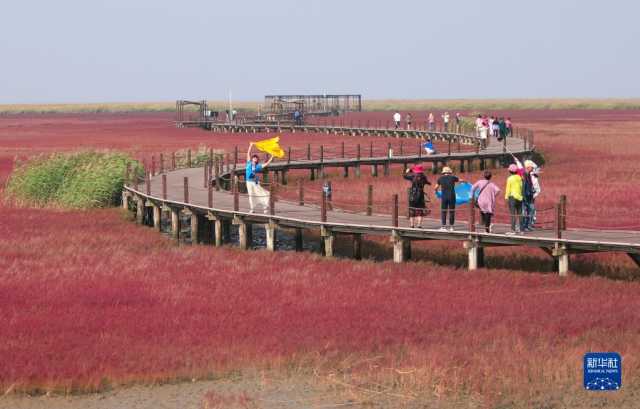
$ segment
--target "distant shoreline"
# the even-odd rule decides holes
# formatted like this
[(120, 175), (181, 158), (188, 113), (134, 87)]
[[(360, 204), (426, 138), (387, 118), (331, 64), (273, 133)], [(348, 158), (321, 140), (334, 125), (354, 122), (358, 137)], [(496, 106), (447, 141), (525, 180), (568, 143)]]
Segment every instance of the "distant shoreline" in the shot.
[[(556, 110), (560, 109), (591, 110), (633, 110), (640, 109), (640, 98), (585, 99), (577, 98), (550, 98), (548, 99), (420, 99), (413, 100), (405, 99), (363, 100), (363, 110), (368, 111), (414, 110), (458, 110), (462, 111), (481, 110)], [(65, 104), (0, 104), (0, 115), (31, 114), (55, 114), (102, 113), (173, 112), (175, 108), (175, 101), (165, 102), (109, 103)], [(258, 101), (243, 101), (234, 103), (233, 108), (240, 110), (258, 110), (262, 103)], [(225, 110), (229, 104), (224, 101), (209, 101), (209, 107), (214, 110)]]

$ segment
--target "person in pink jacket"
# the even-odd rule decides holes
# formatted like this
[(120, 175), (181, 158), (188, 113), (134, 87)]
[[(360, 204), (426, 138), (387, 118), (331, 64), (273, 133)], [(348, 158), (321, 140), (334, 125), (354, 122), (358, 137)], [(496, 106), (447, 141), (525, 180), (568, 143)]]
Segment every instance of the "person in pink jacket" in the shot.
[(485, 230), (487, 233), (491, 233), (492, 227), (491, 220), (492, 222), (492, 217), (495, 211), (496, 197), (500, 191), (500, 190), (495, 184), (491, 182), (492, 175), (490, 171), (484, 171), (484, 178), (476, 182), (472, 187), (471, 196), (476, 202), (480, 210), (482, 224), (485, 226)]

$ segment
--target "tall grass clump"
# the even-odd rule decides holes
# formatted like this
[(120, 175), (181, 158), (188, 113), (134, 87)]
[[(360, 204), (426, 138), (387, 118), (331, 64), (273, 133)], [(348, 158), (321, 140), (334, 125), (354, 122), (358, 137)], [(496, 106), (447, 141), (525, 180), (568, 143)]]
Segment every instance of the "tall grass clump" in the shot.
[(80, 152), (37, 156), (17, 165), (9, 180), (5, 191), (7, 200), (20, 205), (39, 207), (83, 208), (106, 207), (117, 204), (123, 187), (125, 170), (128, 164), (139, 173), (141, 169), (137, 162), (125, 154), (117, 152), (84, 151)]

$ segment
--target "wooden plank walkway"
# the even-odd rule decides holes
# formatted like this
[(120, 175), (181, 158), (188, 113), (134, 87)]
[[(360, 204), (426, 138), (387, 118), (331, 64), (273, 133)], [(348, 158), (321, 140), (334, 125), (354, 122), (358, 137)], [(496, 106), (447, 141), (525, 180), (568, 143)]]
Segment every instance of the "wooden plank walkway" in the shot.
[[(275, 203), (275, 214), (250, 213), (247, 195), (238, 195), (238, 210), (234, 210), (234, 195), (228, 191), (204, 188), (204, 169), (200, 167), (173, 170), (150, 178), (148, 187), (126, 187), (123, 196), (126, 202), (132, 198), (140, 208), (153, 207), (156, 226), (160, 225), (161, 209), (171, 211), (173, 223), (177, 222), (179, 212), (185, 211), (192, 216), (192, 234), (203, 228), (200, 224), (203, 217), (216, 222), (215, 230), (221, 230), (224, 223), (234, 223), (240, 226), (241, 246), (246, 247), (247, 236), (242, 237), (247, 224), (263, 224), (267, 230), (267, 246), (273, 249), (275, 245), (273, 237), (275, 228), (320, 229), (326, 254), (332, 255), (334, 234), (353, 234), (360, 243), (361, 234), (389, 235), (394, 245), (394, 260), (401, 262), (407, 258), (411, 240), (453, 240), (463, 242), (469, 254), (469, 268), (473, 269), (483, 265), (483, 247), (511, 245), (539, 247), (543, 249), (556, 258), (560, 274), (567, 274), (569, 267), (569, 254), (613, 251), (628, 253), (637, 263), (640, 258), (640, 231), (627, 231), (572, 229), (564, 230), (559, 239), (555, 231), (539, 230), (519, 235), (505, 235), (509, 226), (502, 224), (496, 224), (492, 233), (477, 232), (466, 222), (456, 223), (454, 231), (441, 231), (439, 219), (426, 217), (421, 229), (409, 227), (407, 219), (401, 217), (396, 220), (389, 214), (376, 214), (368, 215), (364, 212), (349, 212), (339, 209), (326, 210), (326, 221), (323, 221), (320, 207), (312, 205), (300, 205), (290, 201), (280, 200)], [(268, 170), (284, 172), (290, 169), (314, 169), (335, 166), (383, 165), (389, 163), (405, 163), (475, 159), (493, 159), (503, 157), (504, 147), (493, 142), (486, 150), (425, 156), (411, 155), (400, 156), (320, 159), (297, 161), (274, 161)], [(529, 152), (522, 139), (509, 138), (508, 150), (519, 155)], [(224, 170), (228, 179), (231, 173), (243, 174), (244, 162), (229, 166)], [(185, 177), (189, 180), (188, 200), (185, 200)], [(166, 181), (166, 198), (163, 198), (163, 177)], [(142, 219), (140, 209), (137, 218)], [(211, 194), (212, 206), (208, 205)], [(220, 236), (214, 230), (213, 235)]]

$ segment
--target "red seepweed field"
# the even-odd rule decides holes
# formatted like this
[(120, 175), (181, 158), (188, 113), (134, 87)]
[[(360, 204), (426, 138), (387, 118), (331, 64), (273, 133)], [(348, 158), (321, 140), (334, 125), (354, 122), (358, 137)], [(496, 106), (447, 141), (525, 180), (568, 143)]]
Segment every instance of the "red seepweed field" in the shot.
[[(488, 251), (489, 269), (471, 273), (459, 268), (463, 252), (452, 244), (416, 245), (417, 261), (398, 265), (388, 262), (326, 260), (310, 253), (251, 251), (178, 245), (150, 230), (128, 222), (118, 209), (75, 211), (15, 208), (7, 204), (0, 206), (0, 358), (0, 388), (11, 391), (93, 391), (121, 384), (213, 376), (253, 367), (287, 371), (292, 367), (308, 369), (322, 376), (335, 373), (361, 385), (383, 385), (408, 396), (470, 396), (491, 405), (513, 402), (579, 407), (605, 403), (631, 407), (637, 398), (640, 375), (640, 283), (596, 277), (560, 278), (548, 272), (548, 256), (517, 248)], [(509, 113), (517, 124), (536, 131), (536, 144), (548, 161), (543, 171), (541, 205), (555, 202), (561, 193), (568, 195), (570, 227), (640, 229), (638, 180), (640, 152), (637, 148), (640, 111), (518, 111)], [(89, 148), (125, 150), (147, 160), (154, 154), (203, 145), (230, 150), (257, 137), (242, 135), (216, 135), (195, 129), (174, 129), (169, 114), (0, 116), (0, 180), (8, 178), (14, 159), (41, 153)], [(582, 354), (592, 350), (620, 351), (625, 362), (622, 392), (596, 398), (582, 390)], [(397, 170), (389, 177), (350, 179), (333, 176), (335, 206), (359, 207), (367, 184), (375, 183), (376, 201), (407, 189)], [(573, 262), (578, 272), (634, 278), (639, 270), (625, 255), (578, 256)], [(338, 136), (282, 134), (283, 145), (302, 152), (309, 143), (320, 144), (337, 153), (343, 138)], [(388, 243), (372, 239), (367, 245), (370, 257), (383, 258)], [(363, 121), (385, 120), (391, 113), (361, 113), (347, 118)], [(373, 139), (383, 149), (389, 141), (398, 149), (398, 140)], [(494, 178), (502, 188), (506, 172), (499, 170)], [(368, 144), (371, 138), (358, 138), (356, 143)], [(477, 174), (464, 174), (465, 179), (477, 180)]]

